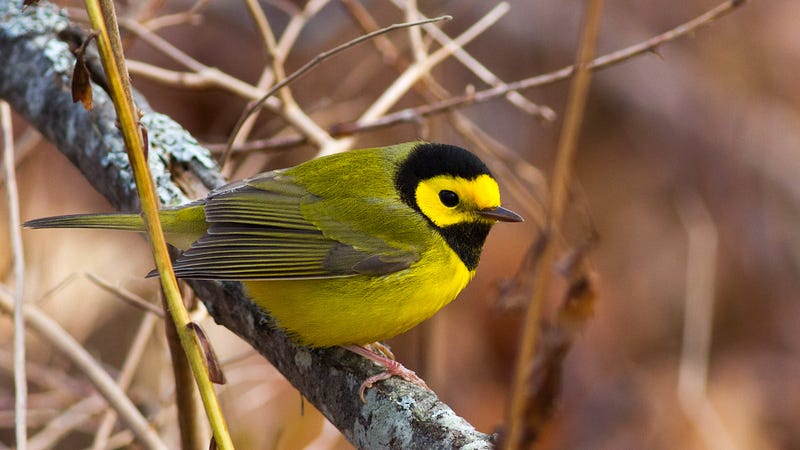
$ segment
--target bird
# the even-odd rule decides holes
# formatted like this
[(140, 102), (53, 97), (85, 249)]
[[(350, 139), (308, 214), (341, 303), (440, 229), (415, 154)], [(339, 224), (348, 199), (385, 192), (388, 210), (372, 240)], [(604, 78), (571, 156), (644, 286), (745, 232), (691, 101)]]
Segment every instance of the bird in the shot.
[[(205, 198), (158, 212), (167, 241), (184, 252), (173, 262), (175, 277), (187, 279), (232, 280), (243, 282), (248, 298), (276, 320), (278, 326), (299, 345), (315, 348), (342, 346), (381, 365), (386, 370), (365, 380), (359, 390), (360, 398), (376, 382), (396, 375), (427, 388), (423, 380), (396, 360), (385, 347), (370, 345), (403, 333), (429, 318), (457, 296), (475, 274), (486, 237), (495, 222), (521, 222), (524, 218), (501, 205), (498, 183), (484, 163), (470, 151), (454, 145), (417, 141), (382, 147), (354, 150), (310, 160), (293, 167), (267, 172), (211, 190)], [(34, 219), (23, 224), (30, 228), (92, 228), (144, 231), (143, 219), (136, 213), (80, 214)]]

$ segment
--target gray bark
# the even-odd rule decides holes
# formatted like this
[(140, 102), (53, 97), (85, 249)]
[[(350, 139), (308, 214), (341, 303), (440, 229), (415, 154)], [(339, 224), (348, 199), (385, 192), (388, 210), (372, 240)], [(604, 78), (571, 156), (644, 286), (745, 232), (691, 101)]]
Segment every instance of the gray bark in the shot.
[[(491, 437), (478, 431), (439, 400), (434, 393), (397, 379), (387, 380), (368, 390), (365, 405), (360, 402), (357, 392), (362, 381), (379, 369), (371, 363), (342, 349), (312, 350), (295, 345), (275, 326), (273, 321), (245, 297), (240, 284), (196, 281), (192, 285), (216, 321), (236, 333), (264, 356), (358, 448), (484, 449), (493, 447)], [(53, 143), (80, 169), (97, 190), (120, 210), (136, 210), (138, 202), (135, 187), (121, 137), (115, 125), (115, 113), (110, 99), (100, 87), (93, 86), (94, 107), (90, 113), (71, 101), (70, 80), (74, 59), (66, 43), (59, 39), (58, 33), (69, 26), (69, 21), (53, 6), (45, 3), (21, 9), (22, 0), (0, 0), (0, 96)], [(149, 161), (163, 204), (177, 204), (188, 201), (170, 179), (167, 162), (185, 164), (210, 187), (221, 184), (223, 180), (209, 155), (188, 132), (166, 116), (156, 113), (139, 96), (138, 105), (145, 113), (142, 122), (147, 126), (150, 144)]]

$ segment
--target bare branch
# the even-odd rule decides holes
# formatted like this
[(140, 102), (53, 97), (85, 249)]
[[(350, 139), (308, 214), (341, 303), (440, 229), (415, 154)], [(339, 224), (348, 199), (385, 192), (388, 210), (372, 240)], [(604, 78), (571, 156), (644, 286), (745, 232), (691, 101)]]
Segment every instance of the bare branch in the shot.
[(112, 285), (112, 284), (96, 275), (90, 273), (86, 273), (86, 277), (93, 283), (104, 290), (113, 294), (135, 307), (147, 312), (151, 313), (160, 318), (163, 319), (165, 316), (163, 308), (158, 307), (126, 289)]
[[(505, 84), (500, 78), (493, 73), (485, 66), (462, 48), (458, 46), (452, 55), (484, 82), (495, 87)], [(555, 112), (550, 108), (546, 106), (540, 106), (530, 101), (517, 91), (511, 91), (504, 95), (511, 103), (523, 111), (547, 121), (551, 121), (555, 120), (556, 116)], [(446, 45), (453, 40), (437, 27), (430, 25), (423, 25), (424, 30), (442, 45)], [(400, 0), (392, 0), (396, 7), (402, 7)], [(418, 18), (424, 18), (423, 15)]]
[[(300, 78), (323, 61), (343, 51), (378, 35), (390, 32), (399, 29), (416, 26), (421, 24), (444, 20), (448, 20), (449, 16), (436, 17), (438, 18), (429, 19), (408, 23), (395, 24), (357, 38), (340, 45), (330, 50), (320, 53), (307, 63), (280, 82), (275, 85), (245, 112), (234, 127), (230, 136), (228, 145), (228, 149), (232, 148), (232, 144), (239, 130), (248, 116), (256, 110), (276, 92), (290, 83)], [(342, 145), (324, 145), (320, 154), (332, 153), (343, 147)]]

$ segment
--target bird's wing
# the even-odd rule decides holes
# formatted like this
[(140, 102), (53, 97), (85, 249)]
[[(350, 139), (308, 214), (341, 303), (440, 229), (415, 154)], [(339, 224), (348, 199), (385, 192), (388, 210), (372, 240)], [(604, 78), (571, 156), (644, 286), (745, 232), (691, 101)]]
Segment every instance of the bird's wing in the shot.
[[(382, 275), (405, 269), (418, 259), (418, 254), (413, 248), (363, 233), (359, 226), (345, 222), (359, 217), (352, 212), (360, 207), (358, 199), (350, 199), (343, 207), (339, 201), (328, 204), (329, 200), (315, 196), (293, 182), (291, 178), (277, 171), (256, 178), (232, 184), (211, 193), (205, 206), (206, 221), (210, 224), (207, 233), (195, 242), (174, 264), (175, 275), (181, 278), (243, 280), (325, 278), (351, 276), (361, 274)], [(390, 205), (374, 206), (375, 202), (365, 199), (361, 202), (368, 206), (362, 214), (392, 215)], [(326, 214), (321, 220), (316, 220), (319, 214)]]

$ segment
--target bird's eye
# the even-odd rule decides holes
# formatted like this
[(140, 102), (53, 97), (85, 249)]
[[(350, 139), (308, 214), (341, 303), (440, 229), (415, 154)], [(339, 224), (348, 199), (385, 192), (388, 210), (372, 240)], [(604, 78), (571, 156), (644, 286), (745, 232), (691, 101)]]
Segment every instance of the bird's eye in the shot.
[(448, 190), (441, 190), (439, 193), (439, 197), (442, 204), (448, 207), (452, 207), (456, 206), (459, 202), (459, 197), (455, 192)]

